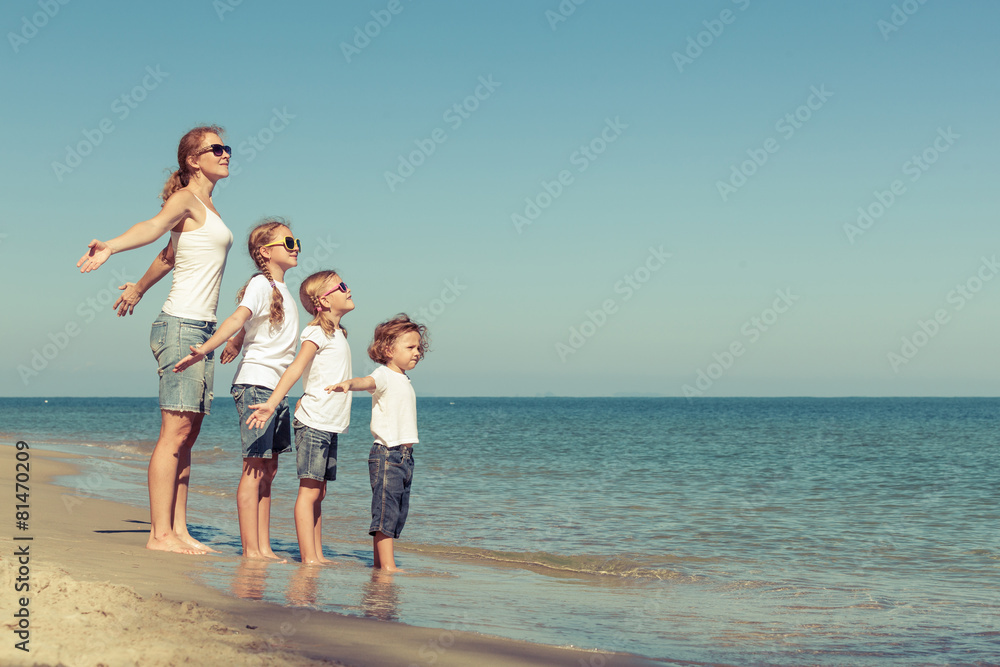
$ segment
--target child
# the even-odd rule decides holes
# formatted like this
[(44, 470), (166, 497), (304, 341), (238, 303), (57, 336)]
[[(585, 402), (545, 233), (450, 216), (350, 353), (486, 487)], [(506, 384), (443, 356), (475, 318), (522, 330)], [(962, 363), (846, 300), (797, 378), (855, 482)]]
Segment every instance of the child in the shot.
[(429, 347), (426, 327), (411, 321), (407, 315), (401, 314), (376, 326), (373, 342), (368, 349), (369, 358), (381, 365), (367, 377), (349, 379), (326, 389), (337, 392), (368, 391), (372, 394), (371, 431), (375, 441), (369, 456), (369, 470), (372, 489), (372, 520), (369, 531), (373, 538), (374, 567), (389, 571), (397, 571), (394, 559), (393, 541), (399, 537), (407, 516), (414, 463), (412, 445), (417, 443), (416, 397), (405, 371), (413, 369)]
[(204, 344), (191, 347), (191, 354), (176, 365), (175, 372), (181, 371), (224, 343), (241, 329), (245, 329), (243, 356), (233, 381), (232, 392), (240, 418), (243, 468), (237, 491), (237, 502), (243, 557), (279, 559), (271, 548), (269, 532), (271, 485), (277, 471), (277, 455), (291, 449), (290, 413), (286, 402), (282, 402), (262, 433), (244, 425), (251, 405), (267, 400), (295, 354), (298, 313), (292, 297), (283, 280), (286, 270), (296, 266), (301, 245), (284, 221), (273, 219), (256, 226), (249, 234), (247, 250), (261, 272), (251, 278), (237, 296), (239, 307)]
[(351, 394), (337, 395), (321, 392), (319, 388), (330, 381), (339, 382), (351, 377), (351, 357), (345, 329), (340, 326), (341, 317), (355, 308), (349, 289), (335, 271), (322, 271), (311, 275), (303, 281), (299, 291), (302, 304), (314, 318), (302, 332), (300, 351), (282, 376), (270, 398), (265, 403), (249, 406), (256, 411), (246, 421), (252, 427), (263, 425), (299, 378), (305, 375), (304, 394), (296, 408), (294, 425), (299, 489), (294, 512), (302, 564), (328, 563), (322, 552), (322, 502), (325, 497), (327, 482), (336, 479), (338, 434), (346, 432), (350, 423)]

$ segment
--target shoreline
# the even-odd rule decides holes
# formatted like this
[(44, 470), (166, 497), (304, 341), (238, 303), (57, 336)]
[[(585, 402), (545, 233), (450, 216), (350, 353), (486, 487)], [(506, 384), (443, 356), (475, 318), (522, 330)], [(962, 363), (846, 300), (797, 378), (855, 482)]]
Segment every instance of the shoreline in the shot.
[[(6, 665), (80, 665), (113, 664), (169, 665), (197, 659), (189, 664), (390, 665), (480, 666), (551, 665), (610, 667), (646, 667), (665, 663), (632, 655), (549, 646), (452, 629), (428, 628), (238, 598), (192, 580), (214, 558), (242, 561), (240, 556), (188, 556), (150, 551), (144, 548), (149, 511), (114, 502), (76, 495), (52, 481), (55, 476), (80, 474), (73, 462), (83, 457), (46, 450), (29, 449), (29, 530), (19, 532), (11, 516), (8, 530), (0, 534), (3, 595), (5, 637), (0, 649), (0, 662)], [(10, 445), (0, 445), (3, 473), (0, 477), (0, 494), (15, 504), (16, 449)], [(22, 612), (21, 597), (27, 599), (29, 652), (18, 650), (17, 621), (12, 615)], [(18, 549), (28, 548), (28, 591), (17, 592)]]

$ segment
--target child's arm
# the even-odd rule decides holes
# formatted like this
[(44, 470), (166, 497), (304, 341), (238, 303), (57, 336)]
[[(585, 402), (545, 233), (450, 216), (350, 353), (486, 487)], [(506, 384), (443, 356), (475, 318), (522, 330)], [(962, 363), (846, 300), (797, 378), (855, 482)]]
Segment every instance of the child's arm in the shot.
[(167, 245), (155, 258), (147, 271), (137, 283), (127, 282), (118, 288), (123, 291), (113, 306), (119, 317), (132, 314), (135, 307), (141, 299), (146, 291), (171, 271), (174, 265), (175, 256), (172, 244), (168, 241)]
[(283, 374), (268, 400), (263, 404), (250, 405), (249, 408), (254, 410), (253, 414), (249, 416), (246, 423), (253, 428), (262, 428), (274, 412), (278, 405), (300, 378), (305, 369), (315, 356), (319, 348), (314, 342), (307, 340), (302, 343), (298, 354)]
[(199, 346), (190, 346), (191, 353), (176, 364), (173, 372), (180, 372), (203, 358), (209, 353), (218, 347), (237, 332), (252, 316), (250, 309), (244, 306), (239, 306), (234, 314), (229, 317), (220, 325), (215, 333), (204, 343)]
[(346, 381), (333, 385), (325, 387), (325, 391), (330, 392), (365, 391), (373, 392), (376, 388), (375, 380), (369, 375), (364, 377), (356, 377)]

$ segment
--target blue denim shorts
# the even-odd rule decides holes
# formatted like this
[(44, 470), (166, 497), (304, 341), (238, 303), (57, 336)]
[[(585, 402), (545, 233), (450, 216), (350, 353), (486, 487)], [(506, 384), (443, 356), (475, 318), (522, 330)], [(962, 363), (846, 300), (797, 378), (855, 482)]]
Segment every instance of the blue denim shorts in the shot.
[(319, 481), (336, 480), (337, 460), (338, 434), (306, 426), (296, 419), (293, 423), (296, 451), (297, 474), (299, 479), (305, 478)]
[(214, 353), (210, 353), (200, 361), (179, 373), (174, 373), (173, 368), (182, 359), (190, 354), (190, 345), (198, 346), (207, 341), (215, 331), (216, 323), (176, 317), (161, 312), (151, 326), (150, 347), (158, 363), (159, 385), (159, 405), (161, 410), (168, 410), (209, 414), (213, 395), (214, 369)]
[(254, 412), (248, 406), (266, 403), (274, 390), (262, 386), (241, 384), (232, 386), (231, 390), (239, 416), (239, 422), (242, 444), (242, 458), (261, 458), (268, 459), (291, 450), (291, 417), (287, 399), (282, 399), (272, 415), (261, 429), (249, 427), (246, 422), (248, 417)]
[(370, 536), (380, 532), (389, 537), (399, 538), (407, 517), (414, 462), (412, 447), (396, 447), (391, 449), (375, 442), (370, 452), (368, 461), (372, 493), (372, 520), (369, 532)]

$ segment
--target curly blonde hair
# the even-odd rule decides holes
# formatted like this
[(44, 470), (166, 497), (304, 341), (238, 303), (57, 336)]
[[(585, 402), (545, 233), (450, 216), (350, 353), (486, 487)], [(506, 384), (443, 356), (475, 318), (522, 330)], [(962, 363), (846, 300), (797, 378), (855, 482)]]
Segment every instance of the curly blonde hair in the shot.
[(390, 361), (392, 354), (392, 348), (398, 338), (406, 333), (415, 332), (419, 334), (420, 338), (418, 349), (421, 359), (429, 350), (429, 339), (427, 327), (412, 321), (406, 314), (402, 313), (389, 320), (382, 322), (376, 327), (372, 341), (367, 350), (369, 357), (376, 363), (385, 364)]

